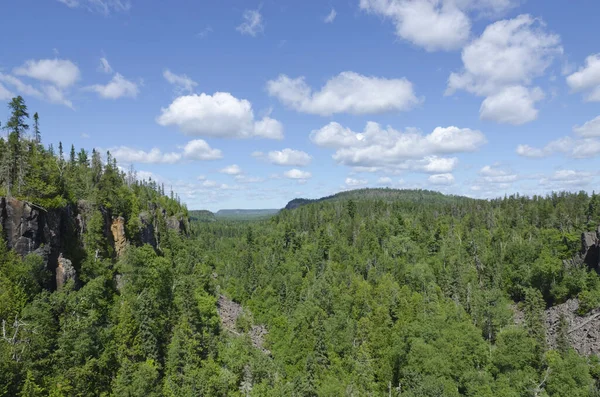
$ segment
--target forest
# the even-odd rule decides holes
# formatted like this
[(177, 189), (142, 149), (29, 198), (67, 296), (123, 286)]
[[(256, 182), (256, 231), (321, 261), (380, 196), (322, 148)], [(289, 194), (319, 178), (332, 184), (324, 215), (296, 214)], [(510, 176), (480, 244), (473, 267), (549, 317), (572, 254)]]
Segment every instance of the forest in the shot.
[[(474, 396), (600, 396), (600, 361), (596, 354), (580, 354), (573, 346), (568, 322), (563, 317), (552, 339), (545, 319), (548, 310), (576, 300), (578, 317), (591, 314), (600, 307), (599, 265), (582, 257), (582, 232), (595, 231), (600, 223), (600, 196), (583, 192), (559, 192), (546, 196), (509, 196), (488, 201), (419, 190), (364, 189), (317, 200), (297, 200), (269, 218), (242, 220), (212, 218), (208, 212), (190, 212), (177, 196), (153, 180), (139, 181), (134, 169), (122, 170), (111, 155), (57, 147), (42, 145), (42, 117), (31, 115), (22, 97), (10, 100), (11, 117), (2, 124), (8, 139), (0, 138), (0, 184), (2, 235), (0, 245), (0, 396), (400, 396), (405, 397)], [(237, 314), (224, 322), (225, 304)], [(35, 215), (15, 217), (20, 207)], [(43, 232), (33, 233), (36, 222)]]

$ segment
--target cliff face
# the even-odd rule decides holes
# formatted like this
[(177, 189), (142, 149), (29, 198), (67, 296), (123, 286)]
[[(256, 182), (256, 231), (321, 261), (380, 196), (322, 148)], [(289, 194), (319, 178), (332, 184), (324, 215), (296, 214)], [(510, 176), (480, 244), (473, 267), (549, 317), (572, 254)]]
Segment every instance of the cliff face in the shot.
[[(0, 216), (1, 236), (6, 242), (8, 248), (23, 256), (34, 253), (43, 257), (44, 267), (54, 275), (46, 287), (50, 290), (60, 288), (69, 280), (77, 280), (77, 270), (85, 254), (83, 236), (87, 228), (87, 221), (94, 208), (92, 204), (82, 201), (75, 206), (69, 206), (48, 210), (31, 203), (13, 198), (0, 197)], [(101, 209), (104, 225), (103, 232), (104, 236), (114, 248), (115, 256), (120, 257), (130, 243), (126, 236), (125, 221), (124, 217), (111, 217), (109, 213)], [(156, 222), (149, 213), (141, 213), (140, 218), (139, 243), (157, 247)], [(168, 228), (187, 234), (187, 223), (185, 219), (163, 214)]]
[[(13, 250), (23, 257), (34, 252), (43, 258), (46, 269), (56, 275), (59, 257), (65, 252), (69, 252), (70, 256), (78, 256), (72, 244), (73, 238), (77, 238), (76, 226), (72, 208), (68, 207), (50, 210), (46, 210), (31, 203), (11, 198), (1, 197), (0, 202), (0, 224), (2, 228), (2, 235), (7, 244), (8, 248)], [(56, 288), (56, 279), (53, 279), (48, 287), (52, 289)]]

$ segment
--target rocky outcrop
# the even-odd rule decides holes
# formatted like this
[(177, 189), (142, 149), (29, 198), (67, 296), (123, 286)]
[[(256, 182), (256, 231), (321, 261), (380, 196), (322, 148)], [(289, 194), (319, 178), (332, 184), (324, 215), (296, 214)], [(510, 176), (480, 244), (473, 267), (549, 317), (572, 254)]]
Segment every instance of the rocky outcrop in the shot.
[[(580, 316), (576, 313), (579, 308), (579, 301), (576, 299), (572, 299), (562, 304), (552, 307), (545, 311), (548, 345), (553, 348), (557, 348), (557, 341), (561, 332), (565, 333), (570, 344), (579, 354), (586, 355), (600, 354), (600, 309), (596, 309), (584, 316)], [(561, 330), (561, 316), (564, 320), (563, 330)]]
[(116, 256), (119, 257), (123, 254), (128, 244), (126, 237), (125, 230), (125, 219), (119, 216), (113, 219), (111, 225), (110, 229), (112, 234)]
[[(21, 256), (25, 256), (32, 253), (39, 254), (43, 259), (45, 269), (56, 275), (59, 256), (63, 253), (68, 253), (71, 259), (78, 255), (75, 218), (72, 210), (69, 206), (47, 210), (32, 203), (12, 198), (0, 197), (0, 224), (2, 228), (2, 236), (6, 242), (8, 248), (13, 250)], [(53, 277), (47, 287), (52, 290), (56, 288), (56, 278)]]
[[(234, 302), (223, 295), (220, 295), (217, 304), (218, 313), (220, 317), (222, 327), (226, 330), (238, 336), (243, 335), (237, 329), (237, 323), (238, 319), (245, 311), (240, 304)], [(248, 332), (251, 340), (254, 347), (260, 350), (265, 354), (270, 355), (270, 351), (264, 347), (264, 340), (268, 332), (265, 326), (252, 324)]]
[(582, 245), (581, 258), (585, 264), (587, 264), (590, 268), (599, 269), (600, 259), (600, 226), (597, 231), (593, 232), (586, 232), (582, 233), (581, 239)]
[(157, 242), (155, 232), (155, 228), (150, 214), (146, 212), (142, 212), (139, 217), (141, 226), (140, 227), (140, 240), (141, 244), (148, 244), (156, 248), (157, 246)]
[(61, 253), (58, 258), (58, 264), (56, 270), (56, 286), (59, 291), (67, 281), (71, 280), (76, 281), (76, 271), (72, 264), (71, 260), (64, 258)]
[(10, 198), (1, 197), (0, 200), (0, 221), (7, 246), (15, 251), (22, 256), (32, 253), (42, 245), (48, 243), (49, 231), (46, 227), (46, 211), (29, 203)]

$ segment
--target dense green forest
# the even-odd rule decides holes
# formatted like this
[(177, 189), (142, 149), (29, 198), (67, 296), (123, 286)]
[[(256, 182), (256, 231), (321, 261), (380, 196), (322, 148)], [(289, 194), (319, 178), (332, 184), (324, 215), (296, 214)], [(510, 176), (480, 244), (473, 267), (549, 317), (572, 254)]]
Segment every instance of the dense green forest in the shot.
[[(22, 256), (5, 229), (0, 244), (0, 396), (508, 396), (600, 396), (600, 362), (596, 355), (582, 356), (571, 347), (566, 323), (559, 327), (556, 343), (548, 343), (544, 311), (577, 297), (581, 316), (600, 307), (600, 282), (596, 263), (586, 263), (581, 256), (581, 234), (600, 225), (600, 197), (582, 192), (529, 197), (512, 196), (493, 200), (477, 200), (425, 191), (362, 190), (296, 205), (267, 219), (248, 221), (214, 220), (205, 212), (189, 212), (175, 195), (153, 181), (138, 181), (133, 170), (124, 173), (109, 154), (71, 149), (69, 154), (42, 145), (41, 121), (36, 113), (31, 120), (22, 97), (10, 101), (11, 118), (3, 124), (9, 139), (0, 139), (0, 193), (7, 207), (34, 206), (39, 217), (83, 218), (82, 226), (64, 227), (71, 243), (59, 245), (61, 258), (68, 258), (76, 275), (62, 283), (52, 283), (63, 263), (44, 258), (32, 249)], [(245, 307), (231, 330), (224, 326), (218, 312), (224, 295)], [(266, 328), (265, 349), (256, 346), (251, 330), (259, 324)], [(8, 226), (10, 213), (0, 214)], [(124, 236), (117, 231), (122, 223)]]

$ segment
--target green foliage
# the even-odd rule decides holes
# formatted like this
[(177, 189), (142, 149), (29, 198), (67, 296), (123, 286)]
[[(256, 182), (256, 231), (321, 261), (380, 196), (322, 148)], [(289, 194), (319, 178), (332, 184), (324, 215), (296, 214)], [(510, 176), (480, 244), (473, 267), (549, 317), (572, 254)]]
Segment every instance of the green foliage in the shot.
[[(57, 291), (48, 289), (54, 275), (39, 256), (19, 257), (0, 240), (0, 318), (3, 328), (0, 340), (0, 396), (415, 396), (599, 396), (600, 360), (579, 356), (568, 344), (566, 321), (561, 320), (556, 352), (547, 346), (544, 309), (578, 296), (582, 314), (600, 306), (600, 276), (578, 263), (579, 234), (599, 220), (598, 195), (563, 193), (528, 198), (516, 195), (488, 202), (418, 190), (367, 189), (346, 192), (319, 200), (297, 200), (268, 219), (241, 221), (217, 219), (206, 213), (191, 213), (198, 220), (188, 225), (188, 212), (176, 196), (164, 196), (164, 187), (154, 181), (138, 182), (134, 171), (121, 172), (109, 152), (103, 165), (101, 154), (65, 146), (59, 145), (58, 154), (40, 144), (39, 116), (34, 115), (34, 140), (26, 138), (28, 113), (22, 99), (11, 102), (10, 141), (0, 140), (0, 190), (48, 208), (62, 208), (74, 221), (65, 225), (64, 255), (73, 261), (78, 277)], [(230, 331), (222, 326), (217, 310), (218, 294), (226, 294), (245, 308)], [(124, 225), (128, 247), (117, 257), (111, 227)], [(517, 308), (524, 313), (523, 325), (516, 325), (512, 314)], [(190, 236), (168, 229), (173, 222), (180, 223)], [(261, 335), (259, 324), (265, 326), (269, 334)]]

